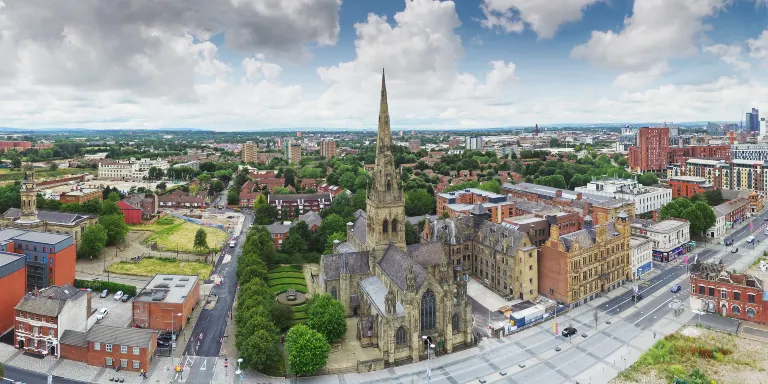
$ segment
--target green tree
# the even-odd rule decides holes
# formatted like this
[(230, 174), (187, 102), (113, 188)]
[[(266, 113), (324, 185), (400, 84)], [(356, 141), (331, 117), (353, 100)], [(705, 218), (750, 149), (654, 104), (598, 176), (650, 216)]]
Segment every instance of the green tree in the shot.
[(405, 235), (406, 245), (416, 244), (420, 242), (420, 238), (417, 227), (410, 223), (411, 222), (406, 221), (404, 225), (405, 227)]
[(100, 213), (105, 216), (108, 215), (116, 215), (121, 214), (121, 212), (114, 201), (110, 200), (106, 200), (101, 203), (101, 209)]
[(494, 179), (494, 180), (487, 181), (480, 184), (478, 188), (484, 190), (491, 192), (497, 193), (501, 194), (501, 188), (502, 188), (501, 184), (498, 180)]
[(126, 223), (125, 223), (122, 215), (108, 215), (99, 217), (99, 222), (107, 232), (107, 245), (113, 245), (124, 242), (130, 229)]
[(297, 232), (291, 233), (289, 232), (285, 240), (282, 245), (282, 250), (287, 253), (293, 255), (297, 255), (303, 253), (307, 251), (307, 240), (303, 239)]
[(277, 208), (269, 204), (264, 194), (261, 194), (254, 203), (254, 223), (260, 225), (267, 225), (272, 223), (276, 221), (278, 216)]
[(211, 183), (210, 188), (216, 193), (218, 193), (224, 190), (226, 188), (225, 187), (224, 183), (220, 180), (215, 180)]
[(51, 162), (49, 165), (49, 170), (54, 172), (58, 170), (59, 168), (59, 167), (58, 163), (54, 162)]
[(148, 176), (146, 177), (150, 180), (158, 180), (162, 179), (165, 175), (165, 172), (160, 168), (156, 167), (150, 167), (148, 171)]
[(0, 212), (6, 212), (10, 208), (20, 208), (21, 204), (20, 185), (17, 181), (17, 183), (0, 186)]
[(203, 173), (197, 176), (197, 180), (202, 184), (207, 184), (211, 179), (211, 175), (208, 173)]
[(79, 257), (85, 257), (92, 258), (98, 256), (106, 245), (108, 235), (104, 227), (100, 224), (95, 224), (86, 228), (82, 235), (79, 247), (77, 251)]
[(255, 332), (247, 336), (245, 340), (238, 349), (243, 360), (242, 366), (251, 368), (257, 370), (262, 370), (273, 366), (280, 360), (281, 352), (278, 347), (279, 339), (278, 334), (262, 329), (256, 329)]
[(113, 191), (115, 192), (110, 192), (107, 198), (109, 200), (113, 202), (116, 202), (120, 200), (120, 196), (117, 191)]
[(638, 182), (645, 186), (650, 186), (658, 183), (658, 178), (655, 173), (649, 172), (647, 172), (638, 177)]
[(97, 215), (101, 213), (102, 209), (102, 203), (100, 200), (96, 199), (92, 199), (87, 201), (82, 204), (81, 205), (82, 212)]
[(421, 216), (435, 211), (436, 207), (436, 199), (428, 193), (426, 189), (415, 189), (407, 192), (405, 198), (405, 212), (407, 216)]
[(340, 216), (336, 214), (331, 214), (326, 216), (320, 225), (318, 231), (327, 235), (328, 236), (335, 233), (340, 232), (346, 233), (346, 224), (344, 219)]
[(706, 200), (709, 205), (713, 207), (723, 204), (724, 200), (721, 189), (714, 189), (703, 193), (703, 196)]
[(194, 244), (193, 247), (197, 249), (207, 249), (208, 247), (207, 239), (207, 235), (206, 231), (202, 228), (199, 228), (196, 232), (194, 240)]
[(293, 308), (289, 305), (280, 303), (275, 303), (271, 309), (271, 317), (275, 325), (279, 329), (286, 329), (290, 326), (294, 316)]
[(332, 254), (333, 252), (333, 242), (336, 240), (340, 240), (338, 241), (342, 242), (346, 241), (346, 233), (344, 232), (337, 232), (332, 234), (326, 238), (325, 246), (323, 254)]
[(341, 302), (332, 298), (330, 294), (322, 294), (313, 296), (313, 301), (307, 312), (308, 317), (307, 324), (308, 327), (317, 331), (324, 335), (329, 343), (335, 342), (341, 339), (345, 334), (347, 329), (344, 306)]
[(286, 336), (286, 348), (288, 351), (288, 359), (290, 364), (290, 368), (293, 373), (299, 375), (306, 375), (311, 374), (326, 365), (329, 352), (330, 352), (330, 346), (324, 336), (304, 325), (296, 325), (289, 330)]

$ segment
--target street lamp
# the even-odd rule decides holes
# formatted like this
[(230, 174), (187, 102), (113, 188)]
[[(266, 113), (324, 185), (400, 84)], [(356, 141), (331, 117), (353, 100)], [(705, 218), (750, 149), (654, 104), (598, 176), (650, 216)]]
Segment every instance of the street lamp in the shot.
[(242, 358), (237, 358), (238, 368), (236, 372), (235, 372), (239, 377), (239, 382), (242, 383), (242, 372), (240, 366), (243, 360)]
[[(176, 332), (174, 324), (174, 320), (175, 316), (177, 316), (181, 317), (183, 315), (180, 313), (176, 314), (172, 314), (171, 319), (172, 325), (171, 330), (172, 334), (171, 347), (171, 357), (172, 357), (174, 350), (174, 345), (176, 344), (176, 340), (178, 340), (178, 335)], [(181, 364), (181, 358), (180, 356), (179, 365)]]
[[(427, 353), (428, 357), (427, 370), (427, 382), (429, 383), (431, 380), (431, 369), (429, 363), (431, 357), (430, 352), (430, 350), (435, 348), (435, 345), (430, 343), (429, 345), (428, 343)], [(422, 340), (426, 342), (428, 338), (426, 335), (422, 335), (424, 336), (421, 336)]]

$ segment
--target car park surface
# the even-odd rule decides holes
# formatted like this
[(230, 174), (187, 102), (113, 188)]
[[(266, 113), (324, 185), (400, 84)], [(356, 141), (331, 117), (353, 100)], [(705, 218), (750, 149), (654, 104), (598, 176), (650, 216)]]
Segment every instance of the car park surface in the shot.
[(120, 327), (127, 327), (131, 325), (132, 315), (132, 302), (123, 302), (118, 300), (116, 301), (112, 296), (108, 295), (106, 298), (96, 297), (92, 298), (92, 309), (97, 310), (105, 307), (110, 313), (103, 319), (99, 320), (99, 324)]

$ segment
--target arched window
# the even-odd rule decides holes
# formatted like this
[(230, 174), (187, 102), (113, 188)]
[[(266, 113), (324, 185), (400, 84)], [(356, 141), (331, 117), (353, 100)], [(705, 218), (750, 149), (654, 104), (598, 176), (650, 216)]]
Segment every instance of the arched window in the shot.
[(395, 337), (395, 344), (398, 346), (403, 346), (407, 344), (407, 332), (404, 326), (402, 326), (397, 329)]
[(430, 290), (428, 290), (423, 294), (421, 304), (420, 319), (421, 331), (428, 331), (434, 329), (436, 325), (436, 299), (434, 293)]
[(746, 313), (748, 318), (754, 318), (756, 313), (754, 309), (752, 308), (747, 308)]
[(337, 291), (336, 287), (333, 287), (330, 292), (333, 299), (337, 299)]
[(389, 192), (390, 192), (392, 187), (391, 182), (390, 180), (387, 180), (386, 185), (386, 191)]
[(388, 233), (389, 227), (388, 229), (389, 225), (388, 219), (387, 221), (386, 218), (383, 222), (382, 229), (382, 233)]
[(398, 229), (398, 221), (397, 219), (393, 219), (391, 223), (391, 232), (393, 233), (397, 233)]
[(740, 315), (740, 307), (736, 305), (733, 305), (731, 309), (732, 314), (735, 315)]
[(460, 319), (458, 314), (453, 314), (452, 319), (452, 326), (453, 334), (461, 333), (460, 332)]

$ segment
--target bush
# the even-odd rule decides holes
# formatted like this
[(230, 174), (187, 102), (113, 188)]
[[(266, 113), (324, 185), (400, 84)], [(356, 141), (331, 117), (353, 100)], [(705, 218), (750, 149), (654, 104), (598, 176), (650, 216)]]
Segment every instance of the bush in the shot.
[(85, 280), (75, 279), (74, 286), (78, 288), (89, 288), (96, 292), (100, 292), (106, 289), (113, 293), (118, 291), (122, 291), (126, 294), (129, 294), (135, 296), (137, 292), (137, 288), (132, 285), (118, 283), (114, 282), (110, 282), (98, 280)]
[(163, 217), (154, 222), (155, 225), (159, 225), (163, 226), (170, 225), (174, 224), (176, 221), (171, 217), (165, 216), (167, 217)]
[(306, 286), (306, 283), (304, 279), (290, 278), (280, 278), (278, 279), (270, 279), (268, 283), (269, 283), (269, 286), (284, 285), (295, 285)]
[(326, 365), (329, 352), (330, 352), (330, 346), (323, 335), (303, 325), (298, 325), (291, 328), (286, 335), (286, 348), (292, 372), (298, 375), (306, 375), (311, 374)]

